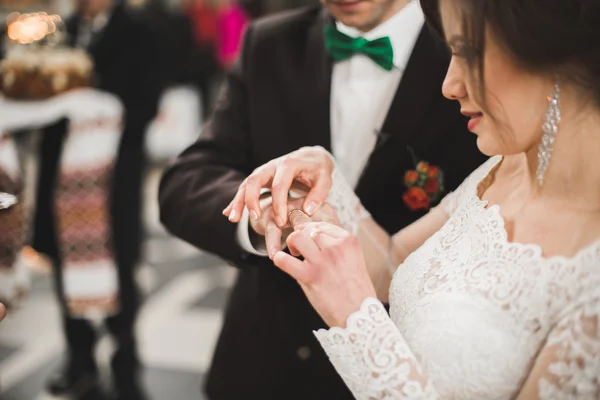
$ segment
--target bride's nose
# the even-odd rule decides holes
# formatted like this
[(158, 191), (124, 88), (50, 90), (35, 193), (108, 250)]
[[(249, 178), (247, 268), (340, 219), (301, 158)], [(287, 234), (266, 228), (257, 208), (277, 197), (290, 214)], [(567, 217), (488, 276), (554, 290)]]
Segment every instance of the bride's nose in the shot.
[(467, 92), (464, 79), (464, 75), (461, 67), (457, 63), (455, 58), (453, 57), (448, 68), (448, 70), (442, 86), (443, 95), (447, 98), (451, 100), (459, 100), (464, 98), (467, 96)]

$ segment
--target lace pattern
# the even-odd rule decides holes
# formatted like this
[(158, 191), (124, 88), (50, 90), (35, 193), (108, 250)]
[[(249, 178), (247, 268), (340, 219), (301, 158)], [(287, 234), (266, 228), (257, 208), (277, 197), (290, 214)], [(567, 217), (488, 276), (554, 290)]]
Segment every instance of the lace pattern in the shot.
[(451, 216), (447, 223), (419, 249), (408, 257), (395, 274), (390, 290), (391, 318), (376, 299), (366, 299), (360, 310), (349, 318), (346, 329), (336, 328), (315, 333), (332, 362), (357, 399), (508, 399), (519, 398), (549, 400), (560, 399), (600, 399), (600, 239), (571, 258), (559, 257), (544, 258), (539, 245), (509, 243), (499, 207), (489, 206), (477, 196), (477, 186), (501, 159), (496, 156), (482, 165), (454, 192), (447, 197), (442, 205)]
[(335, 210), (338, 217), (343, 227), (354, 235), (358, 234), (358, 230), (361, 220), (369, 218), (370, 214), (363, 206), (353, 189), (347, 182), (340, 170), (336, 166), (332, 173), (332, 185), (326, 200)]
[(358, 400), (376, 400), (410, 398), (429, 399), (438, 399), (437, 395), (431, 386), (414, 378), (422, 376), (422, 372), (418, 366), (414, 372), (411, 363), (417, 361), (383, 306), (377, 299), (368, 298), (363, 301), (360, 311), (349, 316), (346, 329), (333, 328), (328, 331), (319, 329), (315, 334), (337, 370)]
[(600, 298), (588, 302), (561, 321), (548, 338), (547, 347), (552, 349), (555, 361), (548, 366), (547, 372), (540, 380), (540, 398), (549, 400), (568, 399), (597, 400), (600, 396)]

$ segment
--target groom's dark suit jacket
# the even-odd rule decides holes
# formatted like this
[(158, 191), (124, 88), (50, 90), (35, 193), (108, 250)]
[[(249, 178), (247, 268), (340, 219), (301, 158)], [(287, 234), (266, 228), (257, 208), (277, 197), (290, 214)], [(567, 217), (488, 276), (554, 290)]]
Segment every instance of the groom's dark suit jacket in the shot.
[[(207, 391), (211, 400), (269, 399), (286, 400), (352, 399), (311, 332), (325, 325), (310, 305), (296, 282), (279, 270), (267, 259), (248, 254), (236, 242), (236, 227), (220, 214), (244, 178), (257, 167), (272, 159), (304, 146), (320, 145), (330, 150), (330, 90), (332, 62), (325, 50), (323, 36), (324, 25), (332, 22), (328, 12), (318, 7), (284, 13), (257, 21), (249, 26), (240, 58), (229, 74), (214, 113), (196, 143), (184, 151), (164, 175), (160, 189), (161, 220), (172, 233), (200, 248), (220, 256), (239, 269), (239, 275), (229, 301), (222, 330), (207, 383)], [(415, 166), (409, 148), (422, 160), (438, 165), (445, 173), (447, 189), (452, 190), (473, 170), (485, 160), (476, 147), (475, 137), (466, 130), (466, 122), (460, 114), (458, 104), (443, 98), (440, 89), (449, 61), (445, 45), (435, 42), (426, 26), (420, 35), (371, 156), (356, 189), (363, 203), (378, 223), (390, 232), (396, 232), (423, 215), (407, 208), (403, 202), (403, 174)]]

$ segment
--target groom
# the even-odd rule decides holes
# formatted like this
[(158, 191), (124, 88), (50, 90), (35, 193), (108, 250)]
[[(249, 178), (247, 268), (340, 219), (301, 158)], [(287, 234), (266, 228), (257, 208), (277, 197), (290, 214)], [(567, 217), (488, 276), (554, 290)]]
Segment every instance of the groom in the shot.
[(418, 2), (404, 0), (327, 0), (324, 6), (288, 12), (257, 21), (248, 27), (240, 57), (228, 74), (225, 86), (211, 118), (197, 142), (187, 149), (165, 173), (160, 188), (161, 220), (171, 232), (198, 247), (220, 256), (240, 270), (230, 298), (206, 387), (210, 400), (258, 399), (315, 400), (352, 399), (350, 394), (314, 338), (312, 330), (324, 327), (324, 323), (312, 308), (297, 283), (280, 271), (254, 247), (246, 220), (236, 225), (229, 222), (221, 213), (245, 177), (262, 164), (304, 146), (320, 145), (334, 153), (340, 168), (374, 218), (389, 232), (396, 232), (427, 212), (431, 198), (441, 194), (441, 188), (406, 188), (404, 181), (419, 186), (412, 179), (417, 162), (423, 161), (443, 171), (445, 192), (453, 190), (484, 158), (476, 149), (475, 137), (466, 130), (467, 123), (456, 105), (442, 97), (441, 86), (449, 60), (445, 46), (431, 37)]

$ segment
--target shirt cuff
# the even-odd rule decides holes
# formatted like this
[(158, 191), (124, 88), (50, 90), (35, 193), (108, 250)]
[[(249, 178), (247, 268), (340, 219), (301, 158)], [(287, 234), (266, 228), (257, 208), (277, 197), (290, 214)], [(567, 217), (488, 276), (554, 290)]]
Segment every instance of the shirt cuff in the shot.
[[(261, 236), (254, 232), (249, 223), (249, 214), (248, 210), (245, 206), (242, 215), (237, 225), (236, 236), (237, 241), (241, 248), (247, 252), (254, 255), (267, 257), (268, 253), (264, 236)], [(260, 201), (260, 206), (263, 210), (272, 204), (272, 198), (270, 197), (265, 198)], [(266, 192), (266, 189), (261, 192)]]
[[(254, 232), (249, 223), (249, 214), (248, 210), (245, 206), (242, 215), (237, 225), (236, 234), (236, 238), (238, 243), (243, 250), (251, 254), (266, 257), (268, 256), (268, 251), (266, 247), (265, 237)], [(289, 199), (297, 199), (306, 196), (306, 193), (299, 189), (291, 189), (289, 192)], [(262, 210), (272, 205), (272, 199), (269, 195), (260, 201), (260, 206)], [(282, 248), (286, 248), (287, 246), (283, 237), (282, 240)], [(261, 195), (269, 191), (265, 189), (262, 189)]]
[(260, 256), (268, 256), (265, 239), (254, 232), (251, 232), (252, 228), (250, 227), (248, 210), (245, 207), (237, 227), (236, 238), (241, 248), (249, 253)]

